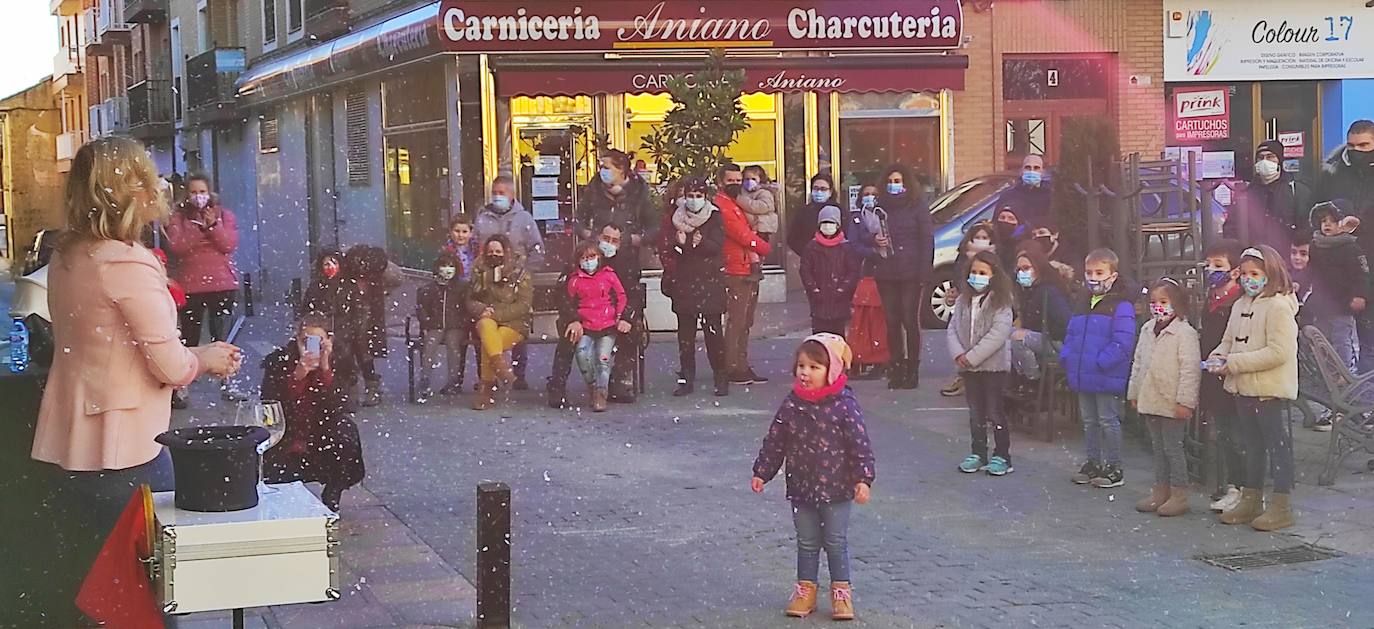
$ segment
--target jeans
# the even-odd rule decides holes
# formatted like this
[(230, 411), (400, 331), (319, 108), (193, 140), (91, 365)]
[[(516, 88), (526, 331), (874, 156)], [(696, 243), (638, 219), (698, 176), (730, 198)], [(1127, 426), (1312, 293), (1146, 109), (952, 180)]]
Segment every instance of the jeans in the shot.
[(1010, 462), (1010, 434), (1004, 411), (1004, 399), (1003, 395), (1008, 379), (1009, 372), (982, 372), (968, 371), (962, 373), (965, 383), (965, 391), (970, 410), (971, 451), (981, 457), (985, 462), (989, 460), (987, 452), (987, 425), (992, 424), (995, 444), (994, 455), (999, 456)]
[(823, 546), (827, 556), (831, 582), (848, 582), (850, 578), (850, 562), (847, 543), (847, 530), (851, 504), (850, 500), (816, 505), (793, 504), (794, 523), (797, 531), (797, 581), (818, 582), (820, 552)]
[(849, 318), (830, 319), (819, 318), (812, 316), (812, 333), (830, 333), (845, 337), (849, 321)]
[(584, 334), (578, 342), (576, 350), (576, 361), (589, 387), (603, 391), (608, 390), (617, 335), (614, 330), (607, 330), (598, 336), (591, 333)]
[(915, 374), (919, 367), (921, 347), (920, 311), (921, 284), (913, 280), (889, 280), (877, 279), (877, 285), (883, 308), (887, 326), (888, 342), (892, 364), (904, 366), (910, 373)]
[(677, 310), (682, 306), (674, 304), (678, 322), (677, 332), (680, 366), (680, 377), (689, 384), (694, 383), (696, 372), (696, 338), (698, 327), (703, 331), (707, 356), (717, 381), (727, 378), (725, 340), (722, 331), (722, 314), (707, 314), (694, 311)]
[(1025, 339), (1010, 341), (1010, 347), (1013, 370), (1028, 380), (1037, 381), (1042, 378), (1042, 370), (1040, 362), (1040, 356), (1057, 356), (1062, 343), (1051, 339), (1039, 332), (1027, 329)]
[(496, 368), (496, 362), (504, 352), (512, 350), (525, 337), (512, 328), (499, 325), (493, 318), (482, 318), (475, 324), (481, 347), (481, 366), (479, 375), (488, 382), (494, 381), (497, 377)]
[(212, 339), (218, 341), (225, 340), (227, 332), (225, 325), (226, 320), (233, 312), (236, 306), (235, 299), (238, 291), (224, 291), (220, 292), (199, 293), (188, 295), (186, 304), (179, 314), (181, 331), (186, 345), (192, 347), (200, 345), (202, 330), (202, 321), (206, 322)]
[(1100, 393), (1078, 393), (1080, 412), (1084, 428), (1085, 453), (1089, 460), (1120, 466), (1122, 441), (1121, 428), (1122, 400), (1120, 394)]
[(1237, 396), (1237, 404), (1240, 420), (1247, 438), (1247, 467), (1248, 479), (1245, 486), (1250, 489), (1263, 489), (1266, 471), (1271, 473), (1274, 493), (1289, 494), (1294, 486), (1294, 461), (1292, 443), (1290, 439), (1284, 411), (1287, 401), (1278, 399), (1265, 399)]
[(1156, 485), (1169, 485), (1175, 487), (1185, 486), (1189, 484), (1183, 444), (1188, 421), (1153, 415), (1142, 415), (1147, 424), (1152, 444)]
[(1218, 457), (1225, 471), (1219, 476), (1225, 479), (1225, 483), (1239, 487), (1248, 486), (1246, 461), (1247, 457), (1246, 437), (1241, 428), (1241, 420), (1231, 412), (1213, 416), (1212, 420), (1216, 428)]
[(761, 281), (748, 276), (738, 276), (726, 275), (725, 280), (727, 300), (725, 335), (726, 367), (731, 374), (743, 372), (750, 368), (748, 357), (748, 345), (751, 328), (754, 324)]
[[(1374, 341), (1365, 337), (1360, 337), (1357, 341), (1357, 325), (1355, 317), (1348, 315), (1335, 315), (1327, 317), (1322, 317), (1317, 323), (1317, 327), (1328, 340), (1345, 366), (1353, 370), (1356, 366), (1356, 354), (1358, 350), (1362, 349), (1361, 344), (1366, 341)], [(1364, 352), (1360, 351), (1360, 358), (1364, 359)]]
[(1356, 331), (1358, 342), (1359, 354), (1357, 368), (1358, 373), (1366, 373), (1374, 370), (1374, 318), (1367, 309), (1366, 311), (1355, 317)]
[(439, 365), (440, 345), (445, 348), (448, 371), (448, 376), (445, 386), (461, 384), (464, 362), (467, 346), (465, 329), (451, 329), (449, 330), (429, 330), (423, 332), (423, 362), (421, 376), (421, 389), (430, 389), (433, 373)]

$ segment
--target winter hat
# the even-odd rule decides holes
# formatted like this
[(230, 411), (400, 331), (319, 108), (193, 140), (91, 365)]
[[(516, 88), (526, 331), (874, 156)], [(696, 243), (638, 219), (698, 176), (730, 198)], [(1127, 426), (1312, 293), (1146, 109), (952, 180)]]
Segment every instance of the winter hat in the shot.
[(693, 177), (686, 180), (683, 189), (684, 193), (691, 192), (707, 192), (709, 187), (707, 180), (702, 177)]
[(1283, 160), (1284, 152), (1284, 147), (1278, 140), (1266, 140), (1258, 145), (1254, 154), (1257, 156), (1262, 152), (1269, 151), (1279, 158)]
[(1314, 228), (1318, 227), (1322, 219), (1327, 216), (1338, 222), (1345, 217), (1353, 215), (1353, 207), (1350, 201), (1345, 199), (1334, 199), (1329, 201), (1318, 203), (1311, 210), (1309, 214), (1309, 219), (1310, 223)]
[(836, 205), (827, 205), (820, 210), (818, 216), (818, 223), (831, 222), (838, 224), (841, 224), (841, 211)]
[(844, 338), (832, 333), (818, 333), (807, 337), (804, 342), (811, 341), (817, 342), (824, 346), (829, 357), (827, 376), (828, 384), (834, 384), (838, 379), (850, 367), (852, 360), (852, 351)]

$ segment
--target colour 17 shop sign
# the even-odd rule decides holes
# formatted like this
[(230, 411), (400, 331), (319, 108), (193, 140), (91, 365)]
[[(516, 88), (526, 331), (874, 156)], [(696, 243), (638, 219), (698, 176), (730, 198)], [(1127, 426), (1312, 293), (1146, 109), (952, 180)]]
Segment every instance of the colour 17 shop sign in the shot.
[(514, 2), (507, 0), (445, 0), (440, 11), (440, 31), (448, 51), (464, 53), (597, 52), (644, 49), (751, 48), (806, 50), (896, 48), (923, 49), (956, 49), (962, 36), (962, 8), (959, 0), (879, 0), (860, 2), (807, 2), (800, 0), (755, 0), (743, 2), (662, 0), (644, 2), (621, 0)]

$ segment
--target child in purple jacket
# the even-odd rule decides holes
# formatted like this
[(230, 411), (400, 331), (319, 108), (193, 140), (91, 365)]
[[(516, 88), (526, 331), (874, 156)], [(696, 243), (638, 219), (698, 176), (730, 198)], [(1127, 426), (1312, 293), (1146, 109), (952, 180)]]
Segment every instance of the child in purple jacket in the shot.
[(815, 611), (821, 547), (826, 550), (831, 578), (832, 619), (846, 620), (855, 618), (850, 587), (847, 529), (851, 502), (866, 504), (875, 474), (874, 457), (858, 403), (847, 383), (846, 373), (852, 358), (851, 350), (841, 336), (823, 333), (809, 336), (797, 350), (794, 385), (772, 422), (753, 467), (752, 490), (759, 493), (786, 462), (786, 495), (793, 507), (793, 518), (797, 530), (798, 582), (785, 612), (789, 616), (804, 617)]

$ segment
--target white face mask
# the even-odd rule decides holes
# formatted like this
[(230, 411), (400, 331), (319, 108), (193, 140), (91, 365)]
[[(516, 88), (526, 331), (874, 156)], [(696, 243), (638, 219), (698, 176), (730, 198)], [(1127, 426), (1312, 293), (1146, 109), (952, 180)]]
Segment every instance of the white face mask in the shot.
[(437, 269), (437, 274), (439, 278), (445, 281), (450, 280), (456, 275), (456, 267), (450, 266), (442, 266)]
[(829, 221), (819, 224), (819, 230), (821, 234), (827, 237), (834, 237), (840, 230), (839, 225)]
[(1278, 176), (1279, 172), (1279, 165), (1276, 163), (1267, 159), (1260, 159), (1255, 162), (1254, 167), (1255, 174), (1263, 179), (1270, 180)]
[(978, 252), (984, 251), (990, 249), (992, 245), (991, 241), (988, 239), (977, 238), (970, 241), (970, 246), (973, 251)]

